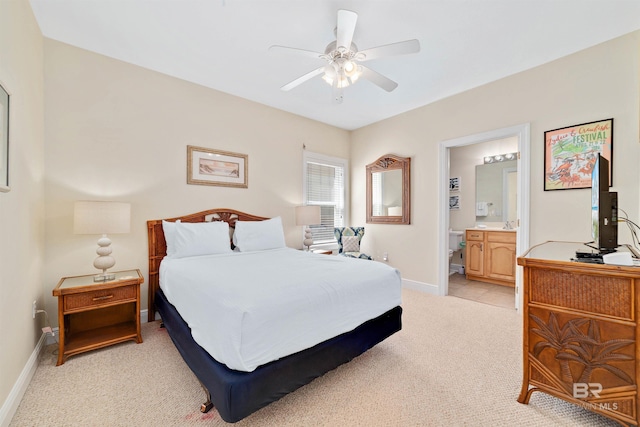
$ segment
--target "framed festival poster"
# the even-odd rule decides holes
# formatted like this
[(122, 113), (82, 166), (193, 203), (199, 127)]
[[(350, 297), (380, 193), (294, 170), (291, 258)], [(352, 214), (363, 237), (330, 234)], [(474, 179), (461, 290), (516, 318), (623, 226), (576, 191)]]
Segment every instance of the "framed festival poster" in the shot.
[(587, 188), (591, 188), (591, 175), (598, 153), (608, 160), (610, 165), (609, 176), (610, 185), (612, 185), (613, 172), (613, 118), (604, 120), (580, 124), (544, 132), (544, 191)]

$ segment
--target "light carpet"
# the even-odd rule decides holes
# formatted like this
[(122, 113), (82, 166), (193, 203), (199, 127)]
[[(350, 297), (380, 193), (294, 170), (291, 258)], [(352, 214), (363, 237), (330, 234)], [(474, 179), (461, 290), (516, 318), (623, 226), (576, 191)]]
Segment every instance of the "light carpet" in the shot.
[[(411, 290), (403, 290), (403, 330), (352, 361), (330, 372), (235, 424), (239, 426), (604, 426), (618, 425), (611, 420), (542, 393), (534, 393), (528, 406), (516, 402), (521, 386), (521, 320), (516, 311), (452, 297), (438, 297)], [(196, 378), (182, 360), (166, 332), (155, 322), (143, 325), (143, 344), (126, 343), (69, 358), (62, 366), (56, 367), (55, 345), (48, 347), (10, 426), (228, 426), (214, 410), (204, 415), (198, 409), (205, 396)]]

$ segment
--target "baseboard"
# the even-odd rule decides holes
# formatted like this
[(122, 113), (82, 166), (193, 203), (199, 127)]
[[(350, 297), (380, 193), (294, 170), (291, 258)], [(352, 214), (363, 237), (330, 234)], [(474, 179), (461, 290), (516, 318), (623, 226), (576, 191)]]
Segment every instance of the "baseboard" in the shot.
[(44, 347), (47, 335), (43, 333), (38, 342), (7, 398), (0, 409), (0, 426), (5, 427), (9, 425), (25, 393), (30, 382), (34, 375), (38, 365), (40, 353)]
[[(47, 333), (43, 333), (40, 338), (25, 366), (4, 403), (0, 409), (0, 427), (4, 427), (8, 426), (15, 413), (38, 366), (39, 358), (40, 354), (44, 347), (52, 344), (56, 344), (59, 336), (59, 329), (57, 327), (52, 329), (54, 335)], [(141, 323), (148, 323), (148, 310), (146, 309), (140, 312)]]
[(402, 279), (402, 287), (404, 288), (418, 291), (434, 295), (438, 295), (438, 286), (430, 284), (406, 279)]

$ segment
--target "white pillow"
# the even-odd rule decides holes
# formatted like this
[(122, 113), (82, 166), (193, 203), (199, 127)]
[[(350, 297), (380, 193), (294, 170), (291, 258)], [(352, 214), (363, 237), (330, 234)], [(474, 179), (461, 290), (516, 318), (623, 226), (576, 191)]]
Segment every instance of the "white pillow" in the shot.
[(176, 223), (180, 223), (182, 221), (178, 220), (175, 222), (170, 222), (163, 220), (162, 224), (166, 245), (166, 257), (173, 257), (175, 254), (175, 232), (176, 234), (175, 227)]
[(281, 217), (276, 217), (268, 220), (258, 221), (236, 221), (233, 239), (234, 245), (242, 252), (255, 251), (280, 248), (285, 247), (285, 241)]
[(227, 253), (231, 252), (229, 237), (229, 224), (223, 221), (211, 221), (213, 222), (191, 223), (177, 223), (175, 227), (175, 251), (174, 258), (180, 258), (193, 256), (217, 254)]

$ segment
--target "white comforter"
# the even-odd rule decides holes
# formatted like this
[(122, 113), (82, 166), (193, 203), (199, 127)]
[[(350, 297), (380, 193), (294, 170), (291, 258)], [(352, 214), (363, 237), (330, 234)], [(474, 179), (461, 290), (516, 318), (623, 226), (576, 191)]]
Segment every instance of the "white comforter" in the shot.
[(380, 315), (401, 303), (401, 278), (397, 270), (379, 262), (335, 256), (320, 255), (287, 248), (266, 251), (203, 256), (175, 259), (165, 258), (160, 265), (160, 286), (168, 299), (176, 308), (191, 329), (194, 340), (218, 361), (235, 370), (252, 371), (261, 365), (305, 349), (342, 333), (350, 331), (364, 322)]

